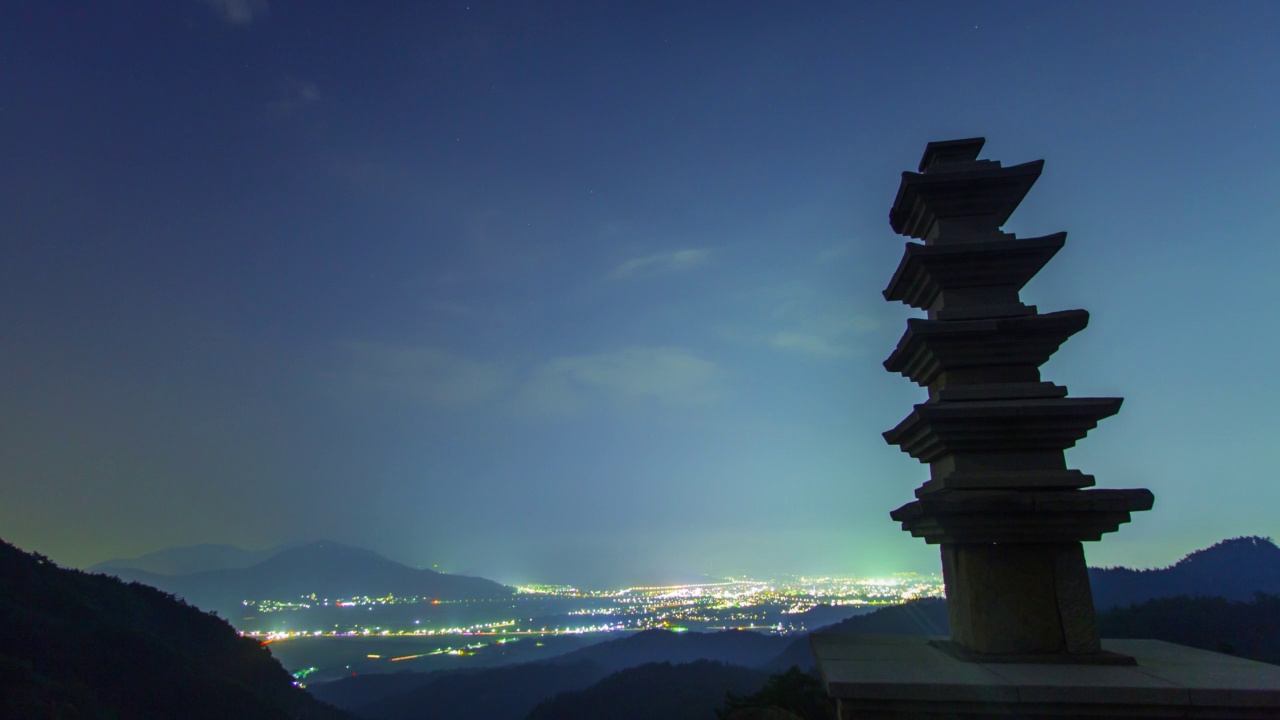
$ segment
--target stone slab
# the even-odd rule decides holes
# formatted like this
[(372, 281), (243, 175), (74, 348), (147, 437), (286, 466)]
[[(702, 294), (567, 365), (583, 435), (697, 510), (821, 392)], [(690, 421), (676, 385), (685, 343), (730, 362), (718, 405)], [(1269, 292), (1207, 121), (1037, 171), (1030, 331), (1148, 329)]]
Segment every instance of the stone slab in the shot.
[(1049, 382), (1037, 382), (1035, 383), (1002, 383), (959, 386), (950, 386), (939, 389), (935, 398), (939, 401), (1009, 400), (1028, 399), (1061, 398), (1067, 396), (1068, 388)]
[(947, 490), (1072, 490), (1085, 488), (1095, 485), (1095, 478), (1080, 471), (1064, 470), (1026, 470), (954, 471), (944, 476), (927, 481), (914, 492), (918, 499), (926, 494)]
[(1280, 680), (1280, 666), (1273, 665), (1153, 640), (1117, 640), (1103, 641), (1120, 652), (1142, 655), (1144, 661), (1141, 668), (1162, 678), (1187, 686), (1191, 693), (1191, 705), (1214, 706), (1230, 703), (1234, 705), (1277, 708), (1277, 716), (1280, 717)]
[(1136, 666), (1037, 664), (994, 664), (963, 662), (927, 644), (932, 638), (920, 636), (859, 636), (811, 634), (810, 642), (829, 695), (841, 703), (841, 717), (948, 717), (960, 711), (967, 717), (1027, 717), (1280, 718), (1280, 667), (1154, 640), (1102, 640), (1104, 650), (1134, 656)]

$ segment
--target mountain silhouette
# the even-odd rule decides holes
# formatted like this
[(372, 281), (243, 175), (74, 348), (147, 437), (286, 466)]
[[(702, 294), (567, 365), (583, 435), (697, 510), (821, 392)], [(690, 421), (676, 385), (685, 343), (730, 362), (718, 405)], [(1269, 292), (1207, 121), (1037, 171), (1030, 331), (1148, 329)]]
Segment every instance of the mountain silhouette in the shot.
[(350, 716), (309, 696), (258, 641), (240, 636), (228, 623), (155, 589), (96, 574), (61, 568), (42, 556), (26, 553), (0, 540), (0, 717), (13, 720), (44, 718), (116, 718), (120, 720), (173, 717), (197, 720), (292, 718), (300, 720), (344, 720)]
[(682, 632), (654, 629), (631, 634), (618, 639), (584, 648), (544, 661), (549, 663), (566, 662), (591, 662), (612, 673), (624, 669), (650, 663), (688, 663), (698, 661), (708, 661), (753, 667), (761, 665), (775, 657), (791, 642), (790, 638), (747, 631), (730, 630), (713, 633)]
[(89, 572), (112, 572), (120, 570), (137, 570), (150, 573), (175, 576), (222, 569), (246, 568), (258, 564), (283, 551), (308, 544), (308, 541), (294, 541), (269, 548), (253, 551), (226, 544), (204, 544), (164, 549), (132, 558), (114, 558), (87, 568)]
[(655, 717), (670, 720), (696, 720), (714, 717), (716, 709), (725, 703), (726, 694), (745, 695), (759, 688), (768, 679), (768, 674), (762, 670), (703, 660), (682, 664), (650, 663), (622, 670), (582, 690), (562, 692), (538, 704), (527, 716), (527, 720), (594, 720), (598, 718), (610, 718), (614, 720), (648, 720)]
[[(714, 633), (678, 632), (657, 629), (639, 632), (545, 660), (485, 670), (468, 670), (357, 676), (310, 687), (317, 697), (367, 717), (397, 720), (422, 717), (422, 707), (431, 707), (436, 716), (460, 720), (478, 720), (492, 718), (523, 718), (535, 705), (561, 691), (587, 688), (610, 674), (647, 664), (686, 664), (701, 661), (753, 667), (760, 666), (779, 654), (791, 639), (738, 630)], [(469, 696), (470, 688), (499, 697), (520, 698), (509, 703), (479, 703)], [(750, 670), (762, 679), (767, 673)], [(716, 698), (723, 701), (723, 689)]]
[[(925, 598), (894, 606), (885, 607), (871, 613), (852, 617), (838, 623), (821, 628), (819, 632), (826, 633), (865, 635), (915, 635), (948, 636), (950, 632), (946, 601), (939, 598)], [(816, 662), (811, 651), (808, 635), (788, 640), (788, 646), (763, 666), (774, 672), (781, 672), (793, 666), (808, 670), (816, 669)]]
[(1258, 592), (1280, 594), (1280, 550), (1271, 539), (1260, 537), (1238, 537), (1222, 541), (1208, 548), (1191, 553), (1170, 567), (1147, 570), (1135, 570), (1124, 568), (1090, 568), (1089, 575), (1096, 608), (1102, 610), (1125, 606), (1156, 598), (1183, 596), (1211, 596), (1237, 600), (1250, 600)]
[(1280, 595), (1257, 593), (1249, 602), (1209, 596), (1157, 598), (1139, 604), (1113, 608), (1098, 615), (1099, 629), (1103, 637), (1126, 638), (1154, 638), (1183, 645), (1280, 665)]
[[(417, 720), (424, 717), (445, 718), (452, 720), (521, 720), (540, 702), (559, 693), (589, 687), (610, 673), (590, 661), (565, 663), (532, 663), (479, 671), (449, 671), (429, 674), (414, 689), (350, 708), (362, 717), (380, 720)], [(332, 684), (356, 683), (360, 676)], [(365, 683), (372, 686), (377, 683), (366, 679)]]
[(383, 557), (374, 552), (329, 541), (319, 541), (282, 551), (251, 567), (214, 570), (179, 576), (169, 576), (129, 569), (113, 569), (108, 572), (122, 579), (144, 583), (174, 594), (199, 607), (235, 618), (245, 600), (275, 599), (280, 600), (293, 599), (313, 594), (322, 599), (352, 598), (360, 596), (379, 597), (387, 595), (428, 597), (441, 600), (503, 597), (513, 594), (513, 589), (487, 579), (441, 573), (432, 570), (411, 568)]

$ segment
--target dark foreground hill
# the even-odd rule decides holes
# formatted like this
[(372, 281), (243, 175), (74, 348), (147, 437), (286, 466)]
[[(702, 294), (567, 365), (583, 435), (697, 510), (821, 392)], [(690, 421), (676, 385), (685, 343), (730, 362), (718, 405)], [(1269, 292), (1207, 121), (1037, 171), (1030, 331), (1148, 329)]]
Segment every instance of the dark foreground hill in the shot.
[(532, 663), (473, 672), (443, 672), (430, 674), (426, 683), (406, 692), (351, 709), (362, 717), (381, 720), (436, 718), (442, 720), (521, 720), (540, 702), (560, 692), (585, 689), (610, 674), (598, 665), (586, 661), (558, 664)]
[(546, 661), (550, 663), (583, 661), (595, 663), (610, 673), (644, 664), (661, 663), (675, 664), (708, 661), (751, 667), (761, 666), (767, 663), (790, 644), (790, 638), (745, 631), (730, 630), (713, 633), (675, 632), (664, 630), (648, 630), (568, 653), (564, 656)]
[(650, 720), (657, 717), (666, 720), (708, 720), (715, 717), (715, 711), (725, 703), (727, 693), (745, 695), (754, 692), (768, 679), (768, 674), (761, 670), (702, 660), (685, 664), (651, 663), (620, 671), (583, 690), (561, 693), (539, 704), (527, 716), (528, 720), (595, 720), (602, 717), (617, 720)]
[[(950, 632), (945, 599), (925, 598), (900, 605), (882, 608), (873, 613), (853, 617), (820, 629), (824, 633), (867, 635), (874, 634), (947, 636)], [(807, 635), (790, 640), (786, 648), (764, 666), (771, 671), (780, 672), (794, 666), (807, 670), (816, 670), (816, 664), (811, 651)]]
[(1155, 598), (1182, 596), (1213, 596), (1236, 600), (1249, 600), (1258, 592), (1280, 594), (1280, 550), (1271, 539), (1259, 537), (1240, 537), (1222, 541), (1208, 548), (1191, 553), (1172, 566), (1160, 569), (1136, 570), (1125, 568), (1090, 568), (1090, 581), (1097, 609), (1101, 610), (1143, 602)]
[(395, 720), (423, 717), (424, 708), (430, 708), (431, 716), (456, 720), (502, 718), (519, 719), (557, 692), (584, 689), (616, 672), (645, 664), (709, 661), (751, 667), (763, 666), (789, 644), (789, 638), (739, 631), (712, 633), (681, 633), (663, 630), (648, 630), (578, 650), (547, 660), (479, 671), (455, 671), (421, 674), (363, 675), (310, 687), (315, 696), (368, 717)]
[(204, 609), (235, 618), (243, 600), (294, 599), (313, 593), (320, 598), (380, 597), (385, 595), (414, 596), (447, 599), (492, 598), (512, 595), (513, 589), (487, 579), (441, 573), (425, 569), (414, 569), (383, 557), (373, 552), (328, 541), (320, 541), (282, 551), (253, 566), (209, 571), (179, 576), (167, 576), (130, 569), (113, 569), (108, 572), (126, 580), (141, 582), (174, 594)]
[(64, 718), (140, 718), (339, 720), (350, 716), (309, 696), (257, 641), (239, 636), (229, 624), (150, 587), (59, 567), (42, 556), (27, 554), (0, 540), (0, 716), (9, 720)]
[(1191, 597), (1161, 598), (1122, 608), (1114, 608), (1099, 615), (1099, 630), (1103, 637), (1128, 638), (1153, 638), (1193, 647), (1280, 665), (1280, 595), (1259, 594), (1249, 601), (1240, 601), (1217, 597)]

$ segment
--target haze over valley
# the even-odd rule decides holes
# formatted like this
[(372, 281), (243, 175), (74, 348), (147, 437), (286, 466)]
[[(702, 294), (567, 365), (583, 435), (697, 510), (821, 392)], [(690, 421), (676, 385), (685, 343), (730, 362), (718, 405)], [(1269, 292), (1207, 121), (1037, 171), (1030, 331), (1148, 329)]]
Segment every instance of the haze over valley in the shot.
[(0, 694), (4, 719), (346, 720), (651, 718), (740, 720), (776, 708), (808, 720), (832, 720), (834, 686), (863, 702), (854, 684), (817, 679), (812, 635), (901, 635), (920, 657), (1026, 663), (1117, 664), (1104, 639), (1158, 639), (1253, 663), (1280, 663), (1280, 483), (1272, 456), (1280, 378), (1266, 364), (1278, 356), (1280, 228), (1280, 3), (1124, 3), (556, 0), (334, 1), (330, 0), (11, 0), (0, 2)]

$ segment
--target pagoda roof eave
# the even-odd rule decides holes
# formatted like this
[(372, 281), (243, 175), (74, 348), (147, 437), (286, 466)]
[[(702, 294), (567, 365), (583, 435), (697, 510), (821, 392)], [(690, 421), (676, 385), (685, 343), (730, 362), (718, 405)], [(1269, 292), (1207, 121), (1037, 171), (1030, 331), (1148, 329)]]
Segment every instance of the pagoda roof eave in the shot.
[(890, 517), (902, 524), (903, 529), (931, 544), (947, 543), (1030, 542), (1072, 542), (1098, 540), (1103, 534), (1116, 531), (1120, 525), (1130, 521), (1130, 513), (1150, 510), (1154, 504), (1154, 495), (1147, 489), (1091, 489), (1068, 491), (999, 490), (995, 491), (943, 491), (926, 495), (891, 512)]
[(896, 233), (924, 240), (937, 217), (955, 217), (996, 215), (998, 225), (1003, 225), (1025, 197), (1042, 172), (1044, 161), (1039, 160), (1012, 166), (977, 170), (933, 173), (903, 172), (900, 185), (889, 215), (890, 225)]
[(1041, 237), (1021, 239), (1014, 238), (949, 245), (925, 245), (913, 242), (905, 243), (903, 256), (888, 285), (882, 292), (886, 300), (901, 302), (919, 309), (928, 309), (941, 289), (1005, 285), (1021, 290), (1065, 244), (1067, 233), (1061, 232)]
[(916, 405), (911, 413), (893, 429), (882, 433), (885, 440), (921, 462), (928, 463), (946, 455), (961, 452), (1010, 452), (1044, 450), (1065, 450), (1087, 435), (1101, 420), (1116, 414), (1124, 400), (1120, 398), (1060, 398), (1052, 399), (945, 402), (930, 402)]
[(1087, 327), (1090, 315), (1084, 310), (1066, 310), (1052, 313), (1019, 317), (945, 321), (918, 319), (911, 319), (895, 350), (883, 363), (886, 370), (902, 374), (920, 385), (929, 385), (939, 373), (966, 367), (1028, 365), (1038, 367), (1048, 360), (1068, 338)]

